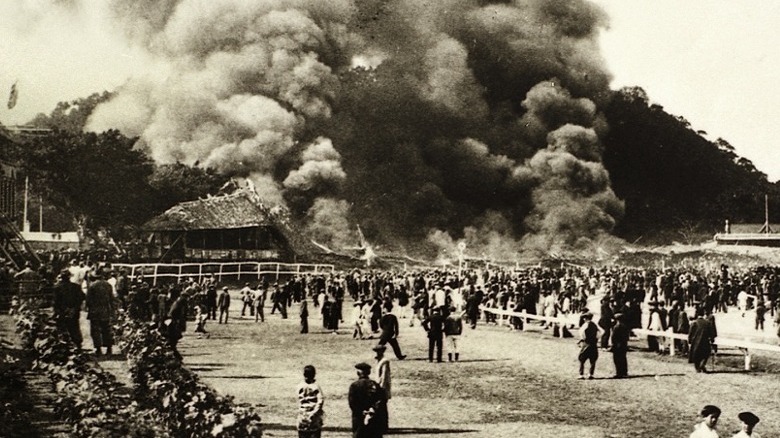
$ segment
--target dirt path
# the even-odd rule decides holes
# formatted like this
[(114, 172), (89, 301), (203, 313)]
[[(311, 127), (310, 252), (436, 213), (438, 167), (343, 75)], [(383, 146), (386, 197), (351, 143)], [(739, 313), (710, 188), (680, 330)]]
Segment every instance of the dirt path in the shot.
[[(773, 402), (780, 393), (778, 374), (742, 373), (738, 367), (726, 367), (723, 363), (740, 364), (740, 356), (718, 360), (714, 374), (696, 374), (684, 360), (642, 352), (629, 353), (630, 380), (607, 379), (615, 373), (610, 354), (602, 352), (595, 381), (576, 381), (577, 348), (573, 340), (551, 338), (549, 331), (510, 332), (506, 328), (482, 325), (476, 330), (467, 330), (462, 340), (461, 363), (430, 364), (427, 360), (427, 340), (421, 327), (410, 328), (403, 319), (400, 341), (408, 360), (393, 362), (393, 397), (390, 403), (392, 434), (408, 436), (556, 436), (561, 437), (688, 436), (701, 406), (712, 403), (722, 407), (721, 435), (737, 429), (736, 413), (751, 409), (762, 418), (758, 431), (764, 436), (780, 435), (780, 408)], [(373, 341), (356, 341), (345, 327), (338, 336), (322, 331), (319, 318), (310, 318), (313, 334), (299, 335), (295, 308), (290, 311), (291, 319), (283, 320), (277, 315), (269, 316), (266, 323), (255, 324), (253, 320), (234, 318), (226, 326), (208, 322), (209, 338), (198, 338), (188, 332), (181, 344), (186, 363), (213, 387), (242, 401), (262, 404), (266, 436), (293, 437), (296, 402), (294, 391), (304, 365), (311, 363), (318, 368), (318, 380), (326, 396), (326, 436), (349, 437), (349, 411), (346, 400), (347, 387), (355, 377), (353, 366), (357, 361), (371, 361)], [(637, 347), (644, 347), (644, 341), (636, 341)], [(765, 359), (780, 363), (779, 357)]]

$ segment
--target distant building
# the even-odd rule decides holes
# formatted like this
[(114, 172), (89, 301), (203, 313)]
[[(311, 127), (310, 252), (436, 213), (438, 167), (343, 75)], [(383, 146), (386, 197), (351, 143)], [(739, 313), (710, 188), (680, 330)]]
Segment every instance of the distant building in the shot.
[(48, 232), (44, 231), (38, 232), (26, 231), (22, 231), (21, 234), (33, 250), (40, 251), (81, 250), (81, 241), (78, 232)]
[(272, 207), (265, 205), (252, 187), (238, 189), (232, 193), (178, 204), (145, 224), (144, 229), (151, 232), (149, 251), (150, 258), (163, 262), (252, 260), (273, 261), (297, 261), (299, 254), (311, 251), (314, 246), (293, 229), (286, 211), (280, 207)]
[(723, 233), (717, 233), (714, 237), (715, 242), (719, 245), (743, 245), (773, 247), (780, 247), (780, 234), (772, 230), (780, 230), (780, 225), (765, 224), (729, 224), (728, 221)]

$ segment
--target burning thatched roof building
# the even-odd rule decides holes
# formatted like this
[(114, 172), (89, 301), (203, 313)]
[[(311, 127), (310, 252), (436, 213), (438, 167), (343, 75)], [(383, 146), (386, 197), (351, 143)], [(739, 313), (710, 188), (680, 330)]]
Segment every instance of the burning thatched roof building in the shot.
[(312, 245), (293, 229), (287, 211), (281, 207), (270, 207), (263, 202), (251, 186), (237, 189), (230, 193), (178, 204), (148, 222), (143, 228), (152, 232), (150, 254), (153, 258), (164, 261), (262, 260), (295, 261), (301, 253), (310, 253)]

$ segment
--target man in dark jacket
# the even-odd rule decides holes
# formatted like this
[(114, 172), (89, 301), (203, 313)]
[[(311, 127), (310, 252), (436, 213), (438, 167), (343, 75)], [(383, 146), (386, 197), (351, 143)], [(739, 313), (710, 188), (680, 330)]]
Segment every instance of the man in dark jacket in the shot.
[(616, 371), (614, 378), (624, 378), (628, 376), (628, 368), (627, 359), (628, 345), (630, 334), (630, 329), (626, 323), (625, 319), (625, 315), (621, 313), (615, 314), (616, 323), (613, 329), (611, 338), (612, 346), (613, 359)]
[(422, 324), (427, 333), (429, 341), (429, 345), (428, 352), (429, 362), (433, 362), (433, 356), (434, 346), (436, 349), (436, 356), (437, 362), (442, 363), (442, 346), (444, 327), (444, 318), (439, 307), (435, 307), (430, 315), (424, 320)]
[(399, 335), (399, 325), (397, 317), (391, 313), (394, 305), (387, 303), (383, 308), (383, 314), (380, 319), (379, 324), (381, 331), (380, 337), (378, 343), (380, 345), (390, 344), (397, 359), (402, 360), (406, 358), (402, 353), (396, 337)]
[(207, 287), (206, 296), (206, 307), (207, 319), (216, 319), (217, 317), (216, 313), (217, 305), (217, 298), (218, 294), (215, 286), (212, 284)]
[(704, 317), (705, 312), (703, 308), (698, 308), (696, 312), (697, 319), (691, 324), (688, 336), (689, 350), (688, 355), (689, 363), (693, 363), (697, 372), (707, 372), (706, 363), (712, 352), (711, 346), (716, 336), (715, 330), (711, 322)]
[(354, 366), (357, 370), (358, 379), (349, 386), (348, 400), (352, 415), (352, 430), (354, 438), (382, 438), (384, 429), (383, 418), (383, 413), (386, 408), (386, 396), (379, 384), (369, 378), (371, 366), (365, 363), (360, 363)]
[(113, 339), (110, 322), (114, 310), (113, 295), (113, 290), (111, 286), (103, 277), (103, 273), (96, 273), (86, 293), (86, 301), (87, 317), (90, 322), (90, 332), (96, 355), (102, 355), (101, 347), (106, 347), (106, 354), (111, 355), (112, 351)]
[(178, 342), (182, 337), (184, 332), (186, 331), (186, 321), (188, 306), (188, 292), (183, 292), (173, 303), (168, 313), (167, 325), (167, 329), (166, 333), (169, 346), (171, 347), (176, 358), (180, 360), (183, 359), (177, 348)]
[(60, 274), (60, 281), (55, 285), (54, 290), (53, 309), (57, 327), (61, 333), (67, 333), (74, 344), (80, 349), (83, 339), (79, 324), (79, 318), (81, 306), (85, 298), (80, 286), (70, 281), (70, 273), (66, 271)]
[(228, 287), (223, 287), (222, 291), (219, 296), (217, 304), (219, 309), (219, 314), (218, 323), (221, 324), (224, 316), (224, 321), (226, 325), (228, 323), (230, 302), (230, 296), (228, 291)]

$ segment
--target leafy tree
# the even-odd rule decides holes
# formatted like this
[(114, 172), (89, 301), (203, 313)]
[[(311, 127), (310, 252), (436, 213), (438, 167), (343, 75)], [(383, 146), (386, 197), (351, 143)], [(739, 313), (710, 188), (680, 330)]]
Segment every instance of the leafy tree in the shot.
[(154, 168), (152, 162), (141, 152), (133, 149), (134, 139), (127, 138), (117, 131), (111, 130), (100, 134), (90, 133), (77, 133), (57, 130), (45, 137), (35, 138), (18, 149), (18, 162), (36, 184), (46, 200), (72, 213), (79, 224), (92, 228), (113, 228), (131, 224), (138, 224), (149, 218), (154, 212), (149, 200), (153, 193), (147, 181)]

